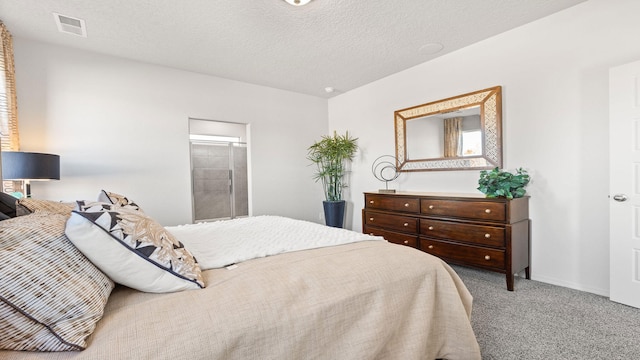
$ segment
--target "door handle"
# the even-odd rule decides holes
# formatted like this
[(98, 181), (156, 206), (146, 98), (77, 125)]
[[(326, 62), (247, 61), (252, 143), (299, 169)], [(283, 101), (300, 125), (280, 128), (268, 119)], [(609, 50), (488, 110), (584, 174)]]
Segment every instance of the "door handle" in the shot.
[(629, 199), (628, 198), (625, 194), (617, 194), (613, 196), (614, 201), (623, 202)]

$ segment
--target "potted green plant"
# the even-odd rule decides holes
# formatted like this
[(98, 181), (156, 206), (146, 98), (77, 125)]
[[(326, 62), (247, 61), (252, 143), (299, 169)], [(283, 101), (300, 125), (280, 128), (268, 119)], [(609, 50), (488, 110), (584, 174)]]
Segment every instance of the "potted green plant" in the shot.
[(357, 145), (357, 138), (352, 138), (347, 131), (344, 135), (339, 135), (334, 131), (333, 136), (324, 136), (308, 148), (308, 154), (307, 158), (316, 166), (317, 170), (314, 176), (315, 181), (321, 181), (323, 185), (325, 200), (323, 203), (326, 225), (343, 228), (345, 202), (342, 196), (342, 189), (348, 185), (343, 181), (346, 173), (345, 166), (348, 161), (352, 161), (358, 148)]
[(523, 197), (526, 192), (525, 188), (530, 181), (530, 177), (527, 172), (527, 171), (521, 168), (516, 169), (516, 173), (514, 174), (497, 167), (490, 171), (484, 170), (480, 171), (480, 177), (478, 182), (479, 186), (477, 189), (483, 193), (489, 198), (502, 197), (509, 199)]

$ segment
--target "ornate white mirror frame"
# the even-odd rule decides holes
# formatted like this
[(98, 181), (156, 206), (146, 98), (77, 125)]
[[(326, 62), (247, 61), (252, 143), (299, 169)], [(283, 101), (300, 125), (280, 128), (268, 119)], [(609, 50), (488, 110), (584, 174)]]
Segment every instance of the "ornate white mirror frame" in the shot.
[[(399, 171), (463, 170), (490, 169), (497, 167), (502, 167), (502, 111), (501, 86), (494, 87), (404, 109), (394, 111), (396, 151), (396, 155)], [(409, 159), (407, 152), (407, 133), (407, 122), (432, 116), (450, 113), (479, 106), (482, 149), (481, 155), (443, 157)], [(420, 141), (429, 141), (429, 139), (420, 138)]]

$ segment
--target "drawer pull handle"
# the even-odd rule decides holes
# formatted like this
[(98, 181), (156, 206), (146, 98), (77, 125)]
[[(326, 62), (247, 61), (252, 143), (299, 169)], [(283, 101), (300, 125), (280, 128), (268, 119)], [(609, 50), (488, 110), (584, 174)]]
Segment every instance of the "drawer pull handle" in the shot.
[(434, 206), (433, 205), (429, 205), (428, 208), (430, 209), (434, 209)]
[(428, 247), (429, 249), (433, 249), (434, 246), (433, 245), (429, 245)]
[(490, 214), (491, 212), (491, 210), (489, 209), (485, 209), (485, 213)]
[(373, 222), (374, 220), (374, 219), (372, 216), (369, 220)]
[(409, 223), (404, 223), (404, 225), (403, 223), (404, 227), (408, 227), (409, 225)]
[(490, 260), (492, 258), (488, 255), (485, 255), (484, 259), (486, 260)]
[(374, 236), (374, 233), (369, 233), (369, 235)]
[(409, 207), (409, 203), (405, 203), (404, 205), (405, 207)]
[(490, 238), (492, 236), (488, 233), (484, 235), (486, 239), (487, 238)]
[(435, 228), (433, 226), (429, 226), (428, 229), (428, 230), (432, 230)]
[(369, 201), (370, 204), (374, 204), (374, 201), (372, 200)]
[(406, 240), (402, 243), (407, 244), (410, 242), (407, 240)]

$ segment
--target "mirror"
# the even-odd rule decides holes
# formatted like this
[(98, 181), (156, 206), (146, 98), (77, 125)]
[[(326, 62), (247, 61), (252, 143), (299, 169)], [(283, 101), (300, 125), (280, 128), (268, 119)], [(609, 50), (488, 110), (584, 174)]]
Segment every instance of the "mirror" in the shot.
[(396, 155), (399, 171), (461, 170), (470, 169), (490, 169), (502, 166), (501, 107), (501, 86), (490, 88), (401, 110), (395, 111)]

